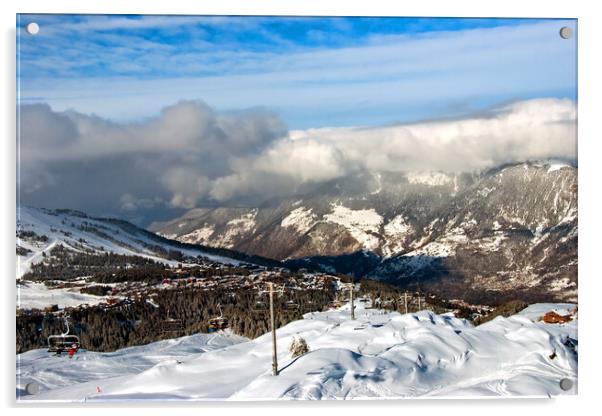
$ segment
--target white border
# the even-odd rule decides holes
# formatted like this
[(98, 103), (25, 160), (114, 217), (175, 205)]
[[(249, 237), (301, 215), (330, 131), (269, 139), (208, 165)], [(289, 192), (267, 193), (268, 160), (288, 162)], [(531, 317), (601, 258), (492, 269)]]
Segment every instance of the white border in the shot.
[(564, 1), (533, 1), (509, 0), (486, 4), (473, 0), (438, 1), (426, 0), (419, 2), (398, 2), (383, 0), (360, 1), (348, 0), (327, 0), (316, 2), (293, 0), (207, 0), (196, 2), (184, 0), (146, 0), (142, 2), (104, 1), (71, 2), (64, 0), (58, 0), (51, 2), (40, 0), (22, 0), (18, 6), (18, 12), (25, 13), (129, 13), (162, 14), (210, 14), (253, 15), (308, 15), (361, 16), (448, 16), (471, 17), (553, 17), (572, 18), (582, 16), (587, 7)]
[[(599, 219), (602, 214), (599, 194), (602, 165), (600, 118), (601, 108), (597, 100), (600, 95), (600, 46), (602, 21), (594, 2), (499, 0), (495, 3), (482, 1), (462, 0), (446, 1), (324, 0), (314, 2), (289, 0), (150, 0), (131, 2), (115, 0), (76, 2), (65, 0), (23, 0), (2, 2), (2, 58), (0, 66), (3, 96), (0, 102), (3, 154), (2, 207), (2, 257), (4, 288), (3, 317), (2, 398), (5, 406), (14, 406), (14, 291), (12, 283), (14, 274), (15, 180), (15, 13), (110, 13), (177, 14), (296, 15), (372, 15), (486, 17), (558, 17), (579, 19), (579, 201), (580, 239), (579, 250), (580, 276), (579, 287), (581, 340), (578, 397), (564, 397), (551, 400), (524, 400), (520, 399), (459, 401), (455, 400), (365, 401), (350, 403), (292, 403), (288, 402), (223, 404), (209, 403), (175, 406), (178, 413), (221, 412), (246, 416), (250, 413), (279, 414), (286, 412), (288, 416), (310, 412), (345, 412), (351, 416), (375, 412), (403, 412), (414, 413), (506, 415), (510, 412), (530, 410), (548, 415), (589, 413), (589, 409), (596, 409), (601, 370), (600, 331), (602, 316), (598, 308), (601, 289), (599, 242), (602, 232)], [(43, 415), (92, 413), (105, 415), (113, 410), (105, 407), (67, 408), (52, 407), (43, 411)], [(146, 415), (165, 415), (169, 407), (151, 404), (144, 407), (128, 406), (128, 413)], [(22, 414), (42, 414), (42, 409), (19, 406), (8, 411)]]

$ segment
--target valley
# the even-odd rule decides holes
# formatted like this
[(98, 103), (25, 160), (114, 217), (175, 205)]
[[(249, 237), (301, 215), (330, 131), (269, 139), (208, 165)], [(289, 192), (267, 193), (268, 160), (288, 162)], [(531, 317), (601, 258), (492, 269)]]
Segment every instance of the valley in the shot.
[(577, 168), (568, 164), (548, 162), (526, 162), (501, 167), (478, 174), (413, 173), (409, 174), (367, 174), (359, 179), (335, 181), (302, 198), (278, 200), (254, 208), (197, 208), (172, 221), (152, 224), (150, 229), (166, 237), (189, 243), (196, 243), (231, 249), (281, 260), (290, 267), (299, 267), (380, 280), (413, 290), (425, 289), (450, 298), (466, 296), (472, 302), (499, 303), (515, 298), (518, 293), (532, 301), (577, 301)]

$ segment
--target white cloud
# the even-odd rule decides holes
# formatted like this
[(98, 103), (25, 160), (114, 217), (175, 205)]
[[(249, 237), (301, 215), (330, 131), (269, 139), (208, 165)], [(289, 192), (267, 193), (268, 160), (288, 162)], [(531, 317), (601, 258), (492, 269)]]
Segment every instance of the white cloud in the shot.
[[(106, 172), (119, 167), (122, 180), (109, 186), (119, 189), (120, 199), (116, 202), (124, 211), (150, 207), (159, 193), (175, 207), (190, 208), (205, 202), (234, 203), (296, 193), (337, 178), (352, 177), (363, 172), (399, 172), (431, 170), (453, 172), (477, 171), (506, 163), (538, 159), (576, 159), (576, 105), (569, 99), (536, 99), (506, 105), (479, 115), (451, 120), (439, 120), (372, 128), (353, 127), (312, 129), (287, 133), (277, 117), (263, 111), (251, 111), (225, 115), (216, 112), (202, 102), (182, 102), (164, 109), (158, 117), (135, 123), (119, 124), (103, 119), (74, 112), (55, 112), (45, 105), (23, 106), (21, 112), (22, 170), (27, 173), (24, 178), (54, 178), (53, 183), (59, 185), (66, 174), (73, 175), (73, 170), (64, 168), (73, 163), (96, 166), (88, 175), (82, 174), (82, 186), (93, 187), (95, 181), (106, 180)], [(138, 182), (149, 183), (144, 195), (139, 195), (129, 189)], [(31, 183), (24, 183), (22, 189), (40, 190)]]
[(211, 188), (211, 181), (206, 177), (202, 175), (201, 169), (195, 169), (194, 166), (177, 166), (168, 169), (160, 175), (160, 180), (163, 185), (172, 192), (171, 205), (179, 207), (192, 208), (200, 201), (206, 197)]
[(576, 108), (571, 100), (542, 99), (515, 103), (495, 110), (488, 115), (443, 121), (436, 121), (377, 128), (348, 128), (314, 130), (302, 135), (296, 134), (296, 141), (309, 141), (318, 136), (322, 141), (337, 149), (347, 160), (372, 171), (377, 170), (399, 171), (431, 169), (449, 171), (465, 171), (478, 170), (504, 163), (561, 156), (575, 158), (575, 134)]
[(156, 205), (164, 203), (160, 198), (149, 199), (151, 198), (137, 198), (133, 195), (129, 193), (125, 193), (120, 197), (119, 201), (120, 205), (120, 209), (124, 211), (135, 211), (141, 209), (153, 209)]
[[(21, 189), (26, 192), (38, 190), (41, 179), (58, 187), (67, 180), (73, 181), (73, 169), (79, 168), (81, 187), (71, 191), (84, 193), (90, 182), (103, 181), (103, 186), (110, 186), (112, 191), (123, 187), (119, 195), (135, 195), (137, 200), (145, 200), (154, 195), (136, 195), (129, 188), (138, 183), (148, 184), (146, 192), (165, 190), (170, 193), (169, 199), (173, 206), (191, 208), (209, 193), (213, 181), (232, 173), (231, 160), (238, 158), (251, 158), (259, 154), (274, 141), (286, 135), (286, 130), (277, 117), (260, 110), (251, 110), (234, 114), (218, 114), (201, 101), (182, 101), (162, 110), (159, 116), (140, 122), (122, 124), (72, 111), (55, 112), (46, 104), (25, 105), (21, 107), (20, 159), (22, 176)], [(121, 207), (127, 210), (135, 205), (127, 196), (121, 202)], [(107, 177), (112, 172), (118, 172), (122, 175), (116, 183)]]
[(375, 172), (439, 171), (454, 172), (478, 171), (507, 163), (556, 158), (576, 160), (576, 108), (573, 101), (566, 99), (537, 99), (507, 105), (480, 116), (443, 121), (434, 121), (374, 128), (326, 128), (291, 132), (288, 138), (276, 142), (262, 153), (253, 158), (242, 160), (232, 166), (236, 173), (218, 180), (210, 193), (215, 199), (224, 200), (256, 191), (267, 175), (278, 176), (286, 184), (295, 184), (294, 189), (304, 183), (321, 182), (366, 171)]

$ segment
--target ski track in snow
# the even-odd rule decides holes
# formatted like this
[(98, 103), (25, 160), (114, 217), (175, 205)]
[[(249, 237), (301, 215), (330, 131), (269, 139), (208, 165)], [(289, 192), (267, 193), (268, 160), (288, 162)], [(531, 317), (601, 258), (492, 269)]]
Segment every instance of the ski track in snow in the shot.
[[(194, 257), (200, 255), (216, 261), (231, 264), (239, 264), (240, 261), (221, 256), (209, 254), (199, 249), (186, 249), (159, 242), (141, 233), (131, 233), (117, 225), (105, 220), (87, 217), (83, 218), (69, 213), (52, 214), (40, 209), (28, 207), (20, 207), (17, 222), (17, 230), (33, 231), (39, 235), (45, 235), (49, 238), (47, 243), (33, 242), (17, 237), (17, 244), (32, 251), (25, 256), (17, 256), (17, 277), (20, 277), (27, 272), (32, 264), (41, 261), (43, 252), (48, 253), (56, 244), (61, 244), (79, 252), (77, 247), (81, 239), (86, 240), (82, 245), (102, 253), (100, 248), (117, 254), (136, 255), (146, 257), (166, 264), (177, 265), (178, 261), (171, 261), (158, 256), (144, 245), (158, 245), (168, 249), (176, 248), (185, 255)], [(100, 231), (110, 236), (110, 240), (90, 231), (79, 230), (82, 225), (95, 227)], [(65, 235), (66, 231), (71, 235)]]
[(69, 359), (66, 354), (60, 357), (49, 354), (45, 349), (33, 350), (17, 355), (17, 397), (23, 394), (26, 383), (35, 382), (39, 384), (42, 392), (66, 387), (74, 384), (90, 382), (114, 377), (118, 374), (122, 376), (133, 375), (149, 369), (160, 363), (171, 363), (185, 360), (196, 355), (245, 341), (246, 339), (230, 333), (221, 334), (198, 334), (190, 336), (156, 342), (146, 345), (125, 348), (111, 353), (104, 353), (82, 350), (77, 353), (74, 359)]
[[(206, 253), (201, 250), (180, 248), (156, 241), (141, 233), (133, 233), (111, 222), (75, 215), (71, 213), (60, 213), (52, 214), (40, 209), (28, 207), (19, 207), (17, 226), (18, 231), (34, 231), (39, 237), (44, 235), (49, 239), (45, 242), (29, 239), (17, 238), (17, 244), (30, 251), (24, 256), (17, 255), (17, 267), (16, 274), (17, 280), (30, 270), (31, 266), (42, 261), (45, 255), (49, 254), (53, 248), (60, 244), (74, 251), (81, 251), (81, 245), (98, 253), (111, 252), (118, 254), (146, 257), (175, 267), (179, 262), (156, 256), (147, 246), (158, 245), (166, 249), (177, 249), (185, 255), (195, 257), (200, 255), (222, 263), (238, 265), (240, 261)], [(50, 289), (39, 284), (29, 283), (17, 285), (17, 305), (22, 308), (42, 308), (51, 304), (58, 304), (62, 307), (73, 306), (83, 303), (94, 304), (103, 301), (105, 297), (86, 295), (67, 289)], [(94, 228), (110, 237), (104, 237), (91, 231), (81, 230), (81, 226)]]
[[(577, 340), (577, 320), (563, 325), (546, 324), (536, 320), (550, 309), (565, 314), (573, 304), (536, 304), (509, 318), (500, 317), (478, 327), (448, 314), (438, 315), (425, 311), (405, 315), (365, 309), (359, 302), (355, 322), (349, 319), (349, 304), (335, 311), (307, 313), (303, 318), (277, 330), (279, 377), (271, 376), (271, 337), (269, 333), (248, 342), (229, 334), (218, 335), (219, 342), (211, 343), (211, 335), (202, 334), (106, 353), (81, 352), (75, 362), (65, 358), (48, 357), (44, 350), (33, 350), (18, 356), (17, 391), (23, 395), (24, 382), (36, 380), (45, 390), (34, 396), (22, 395), (21, 400), (57, 401), (228, 400), (392, 398), (420, 396), (477, 396), (510, 395), (544, 396), (577, 393), (577, 354), (564, 344), (568, 336)], [(287, 350), (292, 338), (297, 335), (307, 340), (311, 352), (292, 360)], [(572, 391), (563, 392), (558, 383), (563, 378), (569, 378), (576, 384)], [(549, 358), (554, 351), (557, 357)]]
[(24, 282), (17, 285), (17, 308), (29, 309), (34, 308), (39, 309), (43, 309), (47, 306), (56, 304), (59, 308), (74, 307), (83, 304), (94, 305), (107, 300), (108, 296), (96, 296), (78, 292), (80, 289), (66, 289), (50, 288), (42, 283), (30, 282)]

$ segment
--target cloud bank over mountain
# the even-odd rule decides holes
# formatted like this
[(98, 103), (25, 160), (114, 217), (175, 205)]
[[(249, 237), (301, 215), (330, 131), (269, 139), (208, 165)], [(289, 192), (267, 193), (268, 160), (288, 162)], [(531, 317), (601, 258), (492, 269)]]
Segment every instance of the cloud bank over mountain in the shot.
[(507, 163), (539, 159), (576, 160), (576, 104), (570, 99), (535, 99), (503, 105), (481, 113), (464, 117), (378, 127), (344, 127), (289, 131), (277, 116), (263, 109), (229, 112), (217, 112), (202, 101), (181, 101), (163, 109), (158, 116), (130, 123), (117, 123), (107, 119), (74, 111), (55, 111), (46, 104), (21, 105), (20, 110), (20, 194), (22, 203), (52, 207), (77, 207), (87, 211), (108, 214), (129, 213), (131, 219), (143, 222), (172, 209), (185, 209), (208, 204), (246, 205), (260, 202), (266, 198), (302, 193), (328, 181), (365, 172), (441, 171), (454, 172), (478, 171)]

